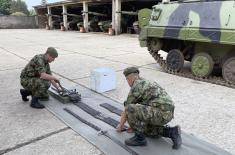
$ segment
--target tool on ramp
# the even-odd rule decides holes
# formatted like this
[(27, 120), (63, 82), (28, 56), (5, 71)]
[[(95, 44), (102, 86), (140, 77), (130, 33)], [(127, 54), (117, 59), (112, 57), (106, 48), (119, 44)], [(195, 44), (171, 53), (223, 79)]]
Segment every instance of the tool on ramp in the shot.
[(121, 110), (114, 106), (107, 103), (104, 103), (100, 104), (100, 106), (108, 110), (113, 113), (117, 114), (117, 115), (121, 116), (122, 110)]
[[(101, 112), (94, 109), (88, 105), (80, 101), (81, 102), (76, 103), (72, 103), (84, 111), (91, 115), (97, 119), (98, 119), (110, 125), (115, 128), (116, 128), (119, 123), (120, 122), (110, 117), (106, 116), (102, 113)], [(127, 129), (128, 127), (126, 126), (123, 128)]]
[(89, 122), (78, 115), (74, 113), (74, 112), (67, 108), (64, 108), (64, 110), (76, 118), (83, 123), (86, 124), (100, 133), (97, 134), (102, 135), (104, 135), (105, 136), (120, 146), (127, 151), (133, 155), (137, 155), (139, 154), (124, 144), (116, 138), (112, 136), (107, 132), (109, 131), (105, 131), (103, 130), (99, 127), (95, 125), (90, 122)]
[[(106, 116), (102, 113), (101, 112), (94, 109), (86, 104), (82, 102), (81, 101), (81, 95), (75, 90), (77, 89), (71, 90), (69, 90), (61, 86), (60, 82), (57, 82), (61, 88), (62, 91), (58, 91), (56, 88), (52, 87), (50, 88), (49, 93), (58, 100), (63, 103), (67, 103), (71, 102), (78, 107), (89, 114), (97, 119), (98, 119), (106, 123), (115, 128), (116, 128), (119, 123), (120, 122), (110, 117)], [(126, 125), (122, 131), (124, 131), (128, 128)]]
[(73, 89), (69, 90), (63, 87), (62, 86), (60, 82), (58, 80), (57, 82), (60, 87), (62, 91), (58, 91), (56, 88), (52, 87), (49, 89), (49, 93), (54, 97), (60, 101), (60, 102), (65, 103), (73, 102), (74, 103), (79, 102), (81, 99), (81, 94), (78, 93), (76, 89)]

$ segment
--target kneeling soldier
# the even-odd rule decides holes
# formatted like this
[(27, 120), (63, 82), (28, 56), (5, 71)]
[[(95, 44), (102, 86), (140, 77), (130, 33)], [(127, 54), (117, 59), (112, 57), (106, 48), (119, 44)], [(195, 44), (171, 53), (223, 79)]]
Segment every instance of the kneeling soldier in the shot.
[(182, 143), (181, 135), (181, 131), (179, 126), (171, 127), (166, 126), (167, 123), (171, 121), (174, 116), (174, 108), (173, 101), (164, 89), (162, 88), (155, 82), (152, 83), (139, 77), (139, 69), (135, 67), (130, 67), (125, 69), (123, 73), (125, 76), (128, 83), (131, 88), (126, 101), (124, 102), (125, 110), (122, 114), (120, 122), (116, 130), (121, 131), (127, 119), (130, 126), (133, 130), (135, 132), (135, 136), (129, 139), (125, 140), (125, 144), (131, 146), (143, 146), (147, 144), (145, 136), (149, 136), (153, 137), (158, 136), (166, 137), (170, 138), (173, 142), (173, 149), (179, 149)]
[(44, 105), (39, 102), (39, 99), (49, 99), (49, 96), (47, 91), (49, 88), (51, 84), (57, 88), (59, 90), (60, 90), (59, 86), (57, 84), (59, 81), (56, 77), (52, 76), (49, 63), (53, 62), (58, 56), (58, 54), (55, 48), (51, 47), (49, 47), (46, 52), (45, 54), (41, 54), (34, 56), (22, 71), (20, 77), (21, 81), (20, 82), (24, 89), (21, 89), (20, 91), (22, 98), (23, 101), (28, 101), (27, 95), (28, 96), (32, 95), (32, 98), (30, 106), (34, 108), (36, 108), (40, 109), (44, 108)]

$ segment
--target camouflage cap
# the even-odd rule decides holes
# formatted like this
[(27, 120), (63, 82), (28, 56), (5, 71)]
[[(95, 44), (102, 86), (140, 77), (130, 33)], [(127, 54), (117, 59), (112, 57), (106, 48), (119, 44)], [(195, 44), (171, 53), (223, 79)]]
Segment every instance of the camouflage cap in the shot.
[(46, 50), (46, 54), (48, 54), (52, 57), (54, 58), (58, 57), (58, 53), (56, 49), (52, 47), (48, 47), (47, 52)]
[(132, 73), (138, 73), (139, 75), (139, 69), (136, 67), (130, 67), (126, 68), (123, 72), (123, 73), (126, 77), (127, 76)]

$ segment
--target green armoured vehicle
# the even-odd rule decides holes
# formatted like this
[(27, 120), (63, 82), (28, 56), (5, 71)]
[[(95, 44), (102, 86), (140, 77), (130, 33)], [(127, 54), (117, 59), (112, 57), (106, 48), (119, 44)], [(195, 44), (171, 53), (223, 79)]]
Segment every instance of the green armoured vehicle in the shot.
[[(153, 6), (153, 10), (144, 9), (139, 11), (138, 17), (141, 30), (139, 37), (141, 47), (147, 47), (151, 54), (159, 64), (163, 67), (165, 71), (175, 74), (180, 74), (192, 78), (229, 86), (234, 86), (235, 82), (235, 6), (235, 1), (230, 0), (224, 1), (181, 1), (174, 2), (164, 2)], [(191, 61), (191, 70), (192, 74), (190, 73), (185, 74), (183, 70), (184, 60)], [(222, 72), (223, 79), (218, 77), (210, 76), (214, 69), (221, 70)], [(158, 52), (162, 50), (168, 53), (165, 61)]]
[(99, 21), (98, 24), (99, 27), (102, 32), (108, 32), (108, 30), (111, 26), (112, 22), (111, 20), (108, 20), (104, 21)]
[(72, 14), (67, 13), (67, 15), (69, 18), (67, 19), (70, 19), (67, 24), (68, 30), (78, 30), (77, 24), (83, 20), (83, 19), (82, 15)]
[[(128, 31), (130, 32), (129, 33), (132, 33), (132, 29), (131, 31), (132, 28), (134, 31), (134, 33), (139, 34), (139, 28), (137, 19), (138, 15), (138, 11), (121, 11), (122, 17), (122, 23), (123, 21), (122, 27), (127, 27), (127, 31), (128, 34)], [(128, 30), (129, 28), (131, 28), (130, 30)], [(134, 22), (133, 20), (134, 18)]]
[(88, 25), (88, 30), (91, 32), (99, 32), (101, 31), (100, 26), (98, 23), (102, 20), (100, 19), (105, 19), (107, 16), (107, 14), (100, 13), (96, 12), (93, 12), (89, 11), (88, 14), (94, 16), (90, 19), (92, 20), (89, 20)]

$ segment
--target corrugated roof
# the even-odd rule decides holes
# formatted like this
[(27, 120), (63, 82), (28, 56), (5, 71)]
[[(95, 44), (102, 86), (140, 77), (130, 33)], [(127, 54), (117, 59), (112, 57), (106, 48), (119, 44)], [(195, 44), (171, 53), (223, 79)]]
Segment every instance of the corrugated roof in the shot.
[(85, 0), (79, 0), (75, 1), (69, 0), (64, 1), (56, 2), (52, 3), (48, 3), (45, 5), (37, 5), (32, 7), (37, 8), (45, 8), (49, 6), (56, 6), (65, 5), (72, 4), (81, 3)]
[[(35, 8), (45, 8), (49, 6), (49, 7), (52, 6), (50, 7), (65, 5), (69, 5), (81, 3), (85, 1), (92, 3), (93, 2), (99, 2), (97, 3), (106, 2), (112, 2), (112, 0), (65, 0), (63, 1), (51, 3), (49, 3), (45, 5), (41, 5), (33, 6)], [(133, 1), (160, 1), (158, 0), (122, 0), (122, 2)]]

